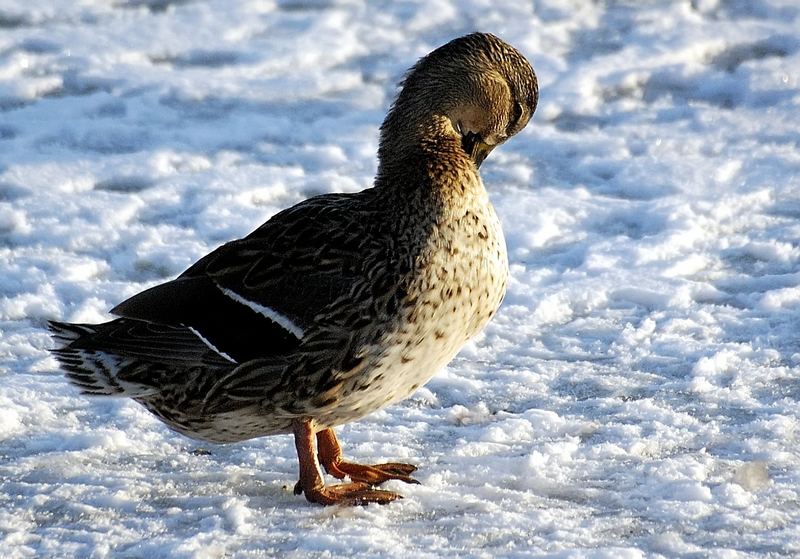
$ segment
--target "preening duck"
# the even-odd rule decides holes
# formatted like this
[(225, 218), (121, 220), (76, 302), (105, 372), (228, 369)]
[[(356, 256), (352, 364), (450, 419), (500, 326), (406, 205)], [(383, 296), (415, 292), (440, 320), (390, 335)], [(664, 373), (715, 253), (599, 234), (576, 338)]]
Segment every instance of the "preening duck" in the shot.
[[(249, 235), (217, 248), (175, 279), (139, 293), (110, 310), (118, 319), (95, 325), (51, 322), (51, 330), (60, 347), (53, 351), (70, 381), (87, 394), (132, 397), (173, 429), (195, 439), (223, 443), (282, 433), (294, 434), (300, 466), (296, 492), (319, 504), (389, 502), (400, 495), (374, 487), (392, 478), (412, 483), (415, 466), (398, 463), (363, 465), (345, 461), (333, 429), (410, 395), (446, 364), (495, 314), (505, 294), (508, 267), (504, 237), (477, 169), (490, 151), (525, 127), (537, 106), (538, 84), (532, 67), (517, 50), (491, 34), (475, 33), (454, 40), (426, 55), (411, 69), (381, 128), (378, 171), (373, 187), (357, 193), (316, 196), (280, 212)], [(320, 465), (331, 475), (349, 483), (325, 484)]]

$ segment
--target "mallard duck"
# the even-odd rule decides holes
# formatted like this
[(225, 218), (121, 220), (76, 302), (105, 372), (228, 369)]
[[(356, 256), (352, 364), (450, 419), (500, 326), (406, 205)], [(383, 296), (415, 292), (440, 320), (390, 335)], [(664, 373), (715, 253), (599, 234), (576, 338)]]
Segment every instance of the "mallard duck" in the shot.
[[(174, 430), (205, 442), (226, 443), (269, 435), (293, 433), (299, 461), (299, 480), (294, 491), (319, 504), (387, 503), (400, 495), (375, 487), (389, 479), (412, 483), (415, 466), (399, 463), (364, 465), (345, 461), (333, 428), (364, 416), (412, 394), (455, 356), (464, 343), (481, 330), (497, 311), (506, 290), (508, 267), (503, 232), (477, 170), (489, 152), (525, 127), (537, 106), (538, 86), (533, 68), (517, 50), (491, 34), (475, 33), (451, 41), (418, 61), (405, 77), (400, 92), (381, 127), (378, 170), (373, 187), (357, 193), (318, 195), (276, 214), (248, 236), (217, 248), (175, 279), (143, 291), (111, 309), (116, 319), (97, 325), (51, 322), (50, 327), (60, 347), (53, 351), (70, 381), (87, 394), (132, 397)], [(320, 465), (331, 475), (349, 483), (325, 484)]]

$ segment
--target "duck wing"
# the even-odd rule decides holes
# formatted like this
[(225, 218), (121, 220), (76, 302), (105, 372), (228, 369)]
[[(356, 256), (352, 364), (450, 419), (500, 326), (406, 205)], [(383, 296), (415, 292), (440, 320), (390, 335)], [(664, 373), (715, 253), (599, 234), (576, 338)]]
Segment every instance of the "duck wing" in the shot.
[(176, 279), (146, 290), (117, 305), (111, 312), (119, 316), (166, 324), (190, 327), (221, 352), (238, 362), (286, 354), (298, 347), (306, 332), (332, 307), (353, 297), (353, 291), (365, 282), (370, 260), (388, 258), (387, 251), (375, 244), (385, 236), (366, 229), (386, 221), (374, 215), (369, 203), (370, 189), (356, 194), (334, 194), (315, 197), (278, 213), (248, 236), (225, 244), (198, 261)]

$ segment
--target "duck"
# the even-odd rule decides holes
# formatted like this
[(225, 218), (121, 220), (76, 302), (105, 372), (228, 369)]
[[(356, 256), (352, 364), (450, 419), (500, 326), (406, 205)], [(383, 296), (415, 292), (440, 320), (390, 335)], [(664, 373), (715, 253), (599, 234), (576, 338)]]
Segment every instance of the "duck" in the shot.
[[(277, 213), (248, 235), (218, 247), (172, 280), (144, 290), (109, 310), (115, 319), (98, 325), (50, 321), (49, 328), (57, 346), (51, 351), (70, 382), (87, 395), (133, 398), (173, 430), (202, 442), (229, 443), (278, 434), (293, 435), (299, 463), (299, 478), (293, 492), (321, 505), (386, 504), (402, 495), (378, 487), (391, 479), (413, 484), (416, 466), (403, 463), (362, 464), (346, 460), (334, 429), (408, 397), (453, 359), (465, 343), (481, 331), (499, 309), (507, 287), (508, 259), (501, 225), (478, 171), (488, 154), (525, 127), (536, 109), (539, 93), (537, 77), (530, 63), (518, 50), (493, 34), (476, 32), (452, 40), (420, 59), (407, 73), (380, 129), (377, 172), (372, 186), (359, 192), (317, 195)], [(327, 483), (323, 471), (341, 482)]]

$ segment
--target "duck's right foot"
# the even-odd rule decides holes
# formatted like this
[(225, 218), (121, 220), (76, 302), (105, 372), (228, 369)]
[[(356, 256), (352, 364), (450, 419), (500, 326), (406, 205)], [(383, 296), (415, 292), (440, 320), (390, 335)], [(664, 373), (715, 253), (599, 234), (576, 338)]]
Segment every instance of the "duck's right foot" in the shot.
[(324, 485), (320, 487), (302, 488), (302, 480), (297, 483), (294, 490), (294, 494), (305, 494), (308, 501), (324, 505), (333, 505), (338, 504), (350, 506), (359, 505), (365, 505), (371, 503), (386, 504), (403, 497), (399, 494), (389, 491), (374, 489), (370, 484), (358, 482), (332, 485)]

